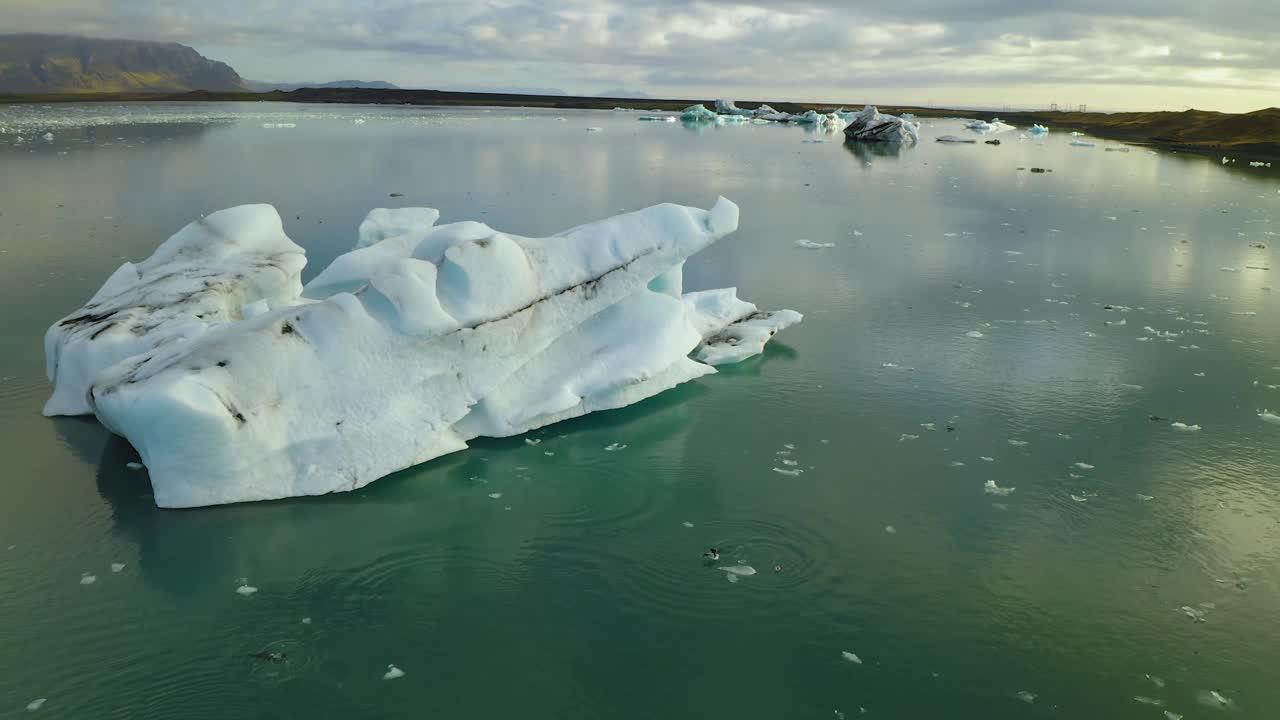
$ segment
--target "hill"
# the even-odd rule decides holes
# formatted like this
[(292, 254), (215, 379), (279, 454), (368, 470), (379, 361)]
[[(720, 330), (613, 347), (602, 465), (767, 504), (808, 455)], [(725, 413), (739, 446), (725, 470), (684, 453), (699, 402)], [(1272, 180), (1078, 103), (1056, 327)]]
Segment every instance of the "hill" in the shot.
[(15, 34), (0, 36), (0, 93), (103, 93), (126, 92), (177, 92), (195, 90), (242, 91), (248, 88), (236, 71), (226, 64), (206, 58), (190, 47), (180, 44), (114, 39), (89, 38), (69, 35)]
[(259, 92), (284, 91), (291, 91), (303, 88), (359, 88), (385, 90), (400, 90), (400, 86), (384, 81), (343, 80), (319, 83), (314, 82), (277, 83), (261, 81), (245, 80), (250, 89)]

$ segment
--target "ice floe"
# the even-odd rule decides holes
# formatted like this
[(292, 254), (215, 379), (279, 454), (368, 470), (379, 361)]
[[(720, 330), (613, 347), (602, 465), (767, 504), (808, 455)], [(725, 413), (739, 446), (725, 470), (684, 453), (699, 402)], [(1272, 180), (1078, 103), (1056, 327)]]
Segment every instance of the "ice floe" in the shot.
[(96, 575), (91, 574), (86, 572), (81, 575), (79, 582), (82, 585), (89, 585), (95, 583), (97, 579)]
[(729, 289), (683, 293), (683, 260), (737, 228), (738, 208), (722, 198), (710, 211), (666, 204), (577, 227), (551, 238), (527, 238), (501, 233), (473, 221), (435, 227), (436, 210), (376, 211), (362, 225), (358, 245), (301, 289), (302, 250), (283, 234), (279, 216), (271, 206), (244, 206), (212, 214), (175, 235), (143, 263), (123, 265), (85, 307), (49, 329), (46, 345), (55, 392), (46, 409), (50, 414), (95, 413), (108, 428), (126, 437), (143, 456), (160, 506), (185, 507), (353, 490), (397, 470), (464, 448), (471, 438), (514, 436), (567, 418), (628, 405), (761, 352), (776, 332), (803, 319), (793, 311), (762, 312)]
[(403, 671), (393, 664), (388, 664), (386, 672), (381, 676), (385, 680), (392, 680), (401, 678), (405, 676), (404, 670)]
[(236, 589), (237, 593), (243, 596), (248, 596), (254, 594), (259, 590), (256, 587), (249, 585), (246, 581), (242, 579)]
[(1204, 705), (1215, 708), (1226, 709), (1234, 708), (1235, 704), (1235, 700), (1227, 696), (1216, 690), (1201, 690), (1196, 693), (1197, 701)]
[(999, 496), (1007, 496), (1013, 493), (1017, 489), (1014, 487), (1001, 487), (993, 480), (987, 480), (984, 485), (984, 493)]
[(126, 566), (124, 563), (115, 562), (110, 564), (110, 568), (112, 573), (118, 573), (124, 570)]
[(935, 138), (935, 142), (962, 144), (976, 144), (977, 140), (973, 138), (966, 138), (953, 135), (943, 135)]
[(852, 663), (860, 665), (864, 663), (855, 653), (848, 651), (842, 651), (841, 656), (846, 660)]
[(1172, 428), (1187, 432), (1196, 432), (1202, 429), (1200, 425), (1189, 425), (1182, 422), (1174, 422), (1170, 424)]
[(47, 702), (47, 698), (38, 698), (33, 700), (26, 705), (26, 710), (33, 712), (39, 710)]
[(817, 242), (805, 239), (795, 240), (795, 246), (806, 249), (816, 250), (817, 249), (833, 248), (836, 246), (834, 242)]
[(1018, 700), (1029, 704), (1034, 703), (1038, 696), (1037, 694), (1029, 691), (1024, 690), (1016, 693), (1015, 696)]

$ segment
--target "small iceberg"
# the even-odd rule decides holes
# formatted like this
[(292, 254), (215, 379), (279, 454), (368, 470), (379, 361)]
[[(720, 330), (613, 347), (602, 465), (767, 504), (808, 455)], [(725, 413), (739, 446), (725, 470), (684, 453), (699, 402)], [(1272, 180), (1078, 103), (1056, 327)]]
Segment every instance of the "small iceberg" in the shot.
[[(749, 110), (738, 108), (734, 102), (729, 100), (717, 99), (715, 102), (715, 112), (721, 115), (748, 117), (755, 115), (756, 111)], [(772, 108), (768, 109), (772, 112)]]
[(725, 573), (741, 577), (752, 576), (756, 575), (757, 571), (754, 567), (747, 565), (735, 565), (731, 566), (718, 566), (716, 569)]
[(1197, 425), (1189, 425), (1182, 422), (1172, 422), (1169, 427), (1186, 432), (1197, 432), (1201, 430), (1201, 426)]
[(681, 114), (680, 119), (685, 122), (696, 123), (715, 123), (719, 119), (718, 115), (701, 104), (697, 104), (684, 109)]
[(842, 651), (841, 656), (846, 660), (852, 663), (860, 665), (864, 663), (855, 653), (848, 651)]
[(1078, 140), (1074, 140), (1070, 142), (1070, 146), (1081, 147), (1086, 147), (1091, 148), (1096, 147), (1096, 143), (1085, 141)]
[(919, 136), (919, 124), (903, 117), (880, 113), (875, 106), (867, 105), (861, 112), (843, 114), (837, 113), (847, 124), (844, 128), (844, 134), (848, 140), (860, 142), (879, 142), (899, 144), (917, 143)]
[(996, 481), (992, 480), (988, 480), (984, 485), (984, 492), (987, 494), (999, 496), (1007, 496), (1013, 493), (1017, 489), (1014, 487), (1001, 487), (997, 485)]
[(392, 680), (401, 678), (405, 676), (404, 672), (393, 664), (388, 664), (387, 669), (383, 676), (383, 680)]
[(1043, 135), (1049, 133), (1049, 129), (1045, 126), (1038, 124), (1033, 124), (1029, 132), (1033, 135)]
[(978, 140), (971, 138), (965, 138), (953, 135), (943, 135), (935, 138), (936, 142), (959, 144), (976, 144)]
[(817, 242), (805, 239), (795, 240), (795, 245), (801, 248), (814, 250), (818, 249), (833, 248), (835, 247), (835, 243), (831, 242)]
[(1257, 413), (1259, 418), (1266, 422), (1276, 424), (1280, 424), (1280, 416), (1265, 409)]

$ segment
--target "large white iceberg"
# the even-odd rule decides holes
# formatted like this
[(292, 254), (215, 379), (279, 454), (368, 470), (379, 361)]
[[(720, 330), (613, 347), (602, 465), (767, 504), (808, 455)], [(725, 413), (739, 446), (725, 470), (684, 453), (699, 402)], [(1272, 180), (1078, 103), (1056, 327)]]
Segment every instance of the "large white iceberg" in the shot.
[(867, 105), (862, 111), (855, 113), (844, 113), (840, 115), (849, 123), (844, 129), (844, 133), (848, 139), (863, 142), (911, 143), (918, 142), (920, 125), (902, 117), (880, 113), (875, 106)]
[(998, 118), (993, 118), (990, 122), (978, 119), (969, 121), (965, 123), (965, 128), (981, 133), (988, 134), (996, 134), (1015, 129), (1015, 126), (1010, 125), (1003, 122)]
[(733, 101), (721, 99), (715, 100), (715, 112), (721, 115), (745, 116), (749, 117), (754, 115), (756, 111), (738, 108)]
[(305, 256), (285, 235), (271, 206), (245, 206), (216, 213), (175, 235), (145, 262), (119, 270), (93, 299), (120, 298), (126, 309), (124, 330), (137, 344), (103, 343), (116, 325), (95, 336), (86, 325), (112, 322), (97, 317), (51, 327), (50, 368), (57, 400), (67, 388), (84, 385), (79, 406), (66, 405), (65, 412), (90, 412), (134, 445), (148, 468), (158, 506), (189, 507), (353, 490), (396, 471), (463, 448), (475, 436), (509, 436), (588, 412), (626, 406), (760, 352), (774, 333), (802, 319), (793, 311), (760, 312), (732, 289), (683, 293), (683, 261), (737, 228), (738, 207), (722, 197), (710, 211), (663, 204), (536, 239), (510, 235), (473, 222), (434, 226), (439, 214), (429, 209), (376, 210), (362, 223), (356, 249), (338, 258), (303, 289), (297, 281)]

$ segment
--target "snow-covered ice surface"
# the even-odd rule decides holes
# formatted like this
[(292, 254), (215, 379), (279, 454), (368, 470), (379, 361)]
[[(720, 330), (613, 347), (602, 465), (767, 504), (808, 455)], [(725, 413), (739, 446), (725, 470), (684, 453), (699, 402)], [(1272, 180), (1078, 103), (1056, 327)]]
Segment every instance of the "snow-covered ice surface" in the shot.
[(548, 238), (520, 238), (472, 221), (435, 226), (439, 213), (425, 208), (372, 211), (360, 227), (356, 244), (303, 288), (298, 283), (305, 256), (282, 232), (279, 217), (271, 206), (243, 206), (215, 213), (175, 235), (142, 264), (122, 266), (83, 310), (54, 325), (49, 334), (49, 368), (56, 389), (47, 413), (95, 413), (104, 425), (127, 438), (141, 455), (161, 507), (189, 507), (353, 490), (393, 472), (465, 448), (471, 438), (511, 436), (586, 413), (629, 405), (759, 353), (775, 333), (803, 319), (794, 311), (761, 312), (732, 289), (683, 293), (683, 261), (738, 228), (738, 207), (722, 198), (709, 211), (665, 204), (577, 227)]
[(83, 307), (54, 324), (45, 336), (47, 373), (55, 388), (43, 411), (45, 415), (76, 415), (94, 412), (89, 400), (90, 387), (108, 366), (165, 345), (176, 345), (200, 337), (211, 328), (243, 319), (245, 305), (262, 302), (273, 308), (294, 302), (301, 291), (300, 273), (305, 263), (304, 251), (285, 235), (279, 214), (270, 205), (246, 205), (216, 212), (192, 223), (163, 243), (149, 258), (136, 264), (127, 262), (120, 266)]

